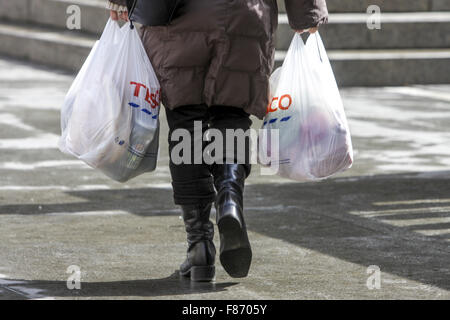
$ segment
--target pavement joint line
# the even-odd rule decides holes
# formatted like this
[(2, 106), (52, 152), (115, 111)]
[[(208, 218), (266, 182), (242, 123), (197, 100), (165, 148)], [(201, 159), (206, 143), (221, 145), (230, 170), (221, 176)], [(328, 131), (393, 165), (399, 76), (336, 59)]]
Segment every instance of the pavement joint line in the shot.
[(430, 98), (438, 100), (441, 100), (450, 102), (450, 93), (425, 90), (421, 88), (413, 87), (392, 87), (385, 90), (388, 92), (390, 92), (403, 94), (411, 96)]
[(45, 213), (45, 216), (104, 216), (108, 215), (112, 216), (119, 215), (131, 215), (132, 213), (128, 211), (122, 210), (97, 210), (93, 211), (89, 211), (69, 212), (55, 212)]
[(436, 207), (414, 208), (405, 208), (397, 209), (383, 210), (361, 211), (351, 211), (348, 213), (360, 216), (369, 217), (386, 216), (404, 213), (404, 214), (415, 213), (433, 213), (450, 212), (450, 206), (446, 206), (442, 207)]
[[(414, 228), (414, 230), (421, 228), (425, 229), (431, 227), (434, 225), (440, 224), (444, 224), (448, 225), (450, 222), (450, 217), (435, 217), (431, 218), (427, 218), (409, 219), (406, 220), (402, 219), (395, 219), (391, 220), (383, 219), (378, 220), (384, 223), (388, 223), (399, 227)], [(432, 229), (435, 230), (437, 229)]]
[(88, 165), (83, 162), (79, 160), (44, 160), (46, 161), (41, 161), (28, 163), (7, 161), (7, 162), (0, 163), (0, 169), (5, 170), (11, 170), (30, 171), (42, 168), (47, 168), (56, 169), (62, 167), (67, 170), (67, 167), (80, 167), (84, 169), (91, 169)]
[(146, 188), (168, 189), (172, 188), (170, 183), (151, 183), (153, 184), (134, 185), (131, 187), (126, 185), (116, 188), (112, 186), (106, 185), (79, 185), (72, 187), (53, 185), (24, 186), (16, 185), (6, 185), (0, 186), (0, 191), (44, 191), (49, 190), (72, 191), (78, 191), (101, 190), (112, 190), (110, 191), (119, 190), (128, 190)]
[(447, 199), (422, 199), (403, 201), (398, 201), (378, 202), (374, 202), (371, 204), (378, 206), (402, 205), (411, 205), (420, 204), (439, 203), (450, 203), (450, 198), (445, 198)]
[(12, 113), (3, 112), (1, 113), (0, 114), (0, 123), (6, 125), (7, 125), (18, 128), (23, 130), (28, 131), (35, 133), (42, 131), (37, 128), (29, 125), (24, 122), (18, 117)]
[(82, 185), (74, 187), (60, 186), (51, 185), (39, 186), (28, 186), (9, 185), (5, 186), (0, 186), (0, 191), (44, 191), (49, 190), (72, 191), (80, 191), (91, 190), (94, 188), (98, 190), (107, 190), (111, 189), (110, 187), (105, 185), (105, 186), (101, 188), (100, 186), (96, 185)]
[[(450, 235), (450, 229), (434, 230), (436, 229), (431, 230), (425, 229), (417, 229), (413, 231), (424, 235), (429, 237), (446, 235)], [(445, 240), (448, 241), (450, 241), (450, 239)]]
[[(341, 213), (336, 214), (324, 213), (317, 213), (327, 217), (327, 218), (345, 222), (377, 233), (386, 234), (393, 238), (398, 239), (402, 239), (406, 241), (430, 240), (430, 237), (419, 233), (413, 233), (408, 230), (390, 224), (384, 223), (374, 218), (370, 218), (363, 216), (358, 216), (362, 219), (355, 220), (351, 217), (359, 215), (353, 215), (348, 211), (344, 211)], [(424, 243), (423, 247), (431, 247), (436, 250), (437, 243), (429, 244)], [(378, 223), (374, 225), (373, 221), (377, 221)]]
[(47, 132), (43, 132), (36, 135), (23, 138), (0, 139), (0, 149), (19, 150), (39, 149), (44, 148), (53, 149), (57, 149), (57, 143), (59, 139), (59, 135), (53, 133)]

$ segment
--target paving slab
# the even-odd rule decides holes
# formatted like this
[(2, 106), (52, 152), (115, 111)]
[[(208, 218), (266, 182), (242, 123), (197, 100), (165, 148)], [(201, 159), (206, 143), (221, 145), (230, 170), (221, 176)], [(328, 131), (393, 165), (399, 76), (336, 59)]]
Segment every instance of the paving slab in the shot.
[[(450, 299), (450, 131), (450, 85), (362, 88), (346, 88), (341, 90), (352, 134), (355, 152), (355, 163), (352, 169), (325, 181), (299, 183), (273, 176), (261, 176), (259, 166), (254, 166), (245, 191), (246, 216), (254, 257), (249, 276), (244, 279), (230, 279), (218, 262), (216, 282), (193, 284), (179, 276), (178, 268), (186, 253), (185, 233), (179, 209), (173, 204), (168, 166), (167, 126), (162, 112), (161, 150), (157, 170), (122, 184), (113, 181), (79, 161), (60, 152), (55, 145), (60, 134), (59, 117), (61, 103), (74, 75), (7, 59), (0, 59), (0, 299)], [(81, 289), (68, 290), (69, 266), (79, 266), (81, 274)], [(370, 279), (378, 267), (380, 271), (380, 288), (374, 288)], [(254, 119), (254, 128), (260, 127), (261, 121)]]

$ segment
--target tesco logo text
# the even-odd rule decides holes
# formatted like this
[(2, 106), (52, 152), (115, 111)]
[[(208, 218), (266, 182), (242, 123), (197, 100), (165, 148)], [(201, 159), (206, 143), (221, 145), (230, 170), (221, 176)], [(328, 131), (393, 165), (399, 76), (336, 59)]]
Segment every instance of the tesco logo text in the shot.
[(160, 98), (161, 94), (159, 89), (154, 93), (150, 93), (150, 89), (145, 85), (137, 82), (131, 81), (130, 84), (135, 86), (134, 93), (134, 97), (139, 97), (141, 88), (144, 88), (146, 96), (145, 97), (145, 101), (146, 101), (150, 104), (151, 108), (155, 108), (159, 106), (160, 102)]
[(267, 107), (267, 113), (274, 112), (278, 110), (278, 109), (283, 110), (288, 110), (292, 103), (292, 99), (290, 95), (286, 94), (279, 97), (273, 97), (271, 101)]

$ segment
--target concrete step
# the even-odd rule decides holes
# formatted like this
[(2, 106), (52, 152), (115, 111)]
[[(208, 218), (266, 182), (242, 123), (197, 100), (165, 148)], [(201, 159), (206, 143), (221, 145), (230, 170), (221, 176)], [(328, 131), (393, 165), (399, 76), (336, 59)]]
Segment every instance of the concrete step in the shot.
[[(368, 49), (411, 48), (445, 48), (450, 47), (450, 12), (409, 12), (407, 13), (385, 13), (381, 15), (381, 30), (369, 30), (366, 25), (367, 15), (362, 13), (330, 14), (329, 24), (322, 27), (321, 33), (328, 49)], [(57, 0), (17, 0), (13, 1), (0, 0), (0, 4), (5, 4), (6, 6), (1, 6), (0, 16), (14, 22), (24, 22), (55, 27), (67, 30), (66, 23), (68, 15), (66, 11), (68, 5), (75, 3), (80, 6), (81, 14), (81, 31), (93, 34), (101, 34), (108, 17), (108, 12), (104, 9), (104, 0), (79, 0), (75, 1)], [(280, 14), (277, 36), (277, 49), (283, 50), (287, 49), (292, 38), (293, 32), (289, 26), (286, 14)]]
[[(405, 49), (401, 50), (328, 50), (328, 54), (338, 85), (343, 86), (397, 86), (415, 84), (450, 83), (450, 74), (447, 69), (450, 64), (450, 49)], [(275, 58), (276, 60), (276, 66), (281, 66), (287, 51), (277, 51)]]
[(67, 25), (68, 16), (72, 15), (67, 13), (68, 6), (77, 5), (80, 9), (80, 13), (81, 31), (94, 34), (100, 34), (104, 27), (109, 16), (109, 12), (105, 8), (106, 0), (0, 0), (0, 19), (5, 19), (14, 22), (22, 22), (55, 27), (68, 30)]
[(0, 53), (9, 56), (73, 71), (79, 70), (95, 42), (96, 38), (88, 35), (72, 31), (64, 31), (34, 26), (19, 25), (0, 23)]
[[(450, 63), (450, 49), (426, 49), (420, 50), (334, 50), (328, 51), (339, 85), (344, 86), (373, 86), (436, 83), (450, 83), (450, 73), (446, 72)], [(7, 55), (61, 68), (76, 72), (80, 68), (94, 43), (97, 38), (72, 31), (62, 31), (48, 28), (0, 23), (0, 54)], [(277, 51), (275, 64), (280, 65), (284, 59), (285, 51)]]
[[(0, 0), (0, 17), (9, 17), (22, 20), (26, 19), (30, 22), (39, 22), (36, 20), (44, 20), (47, 24), (64, 25), (67, 15), (66, 11), (67, 7), (74, 4), (80, 7), (82, 14), (82, 25), (94, 32), (99, 29), (95, 29), (95, 25), (102, 27), (105, 15), (105, 6), (106, 0)], [(404, 12), (427, 11), (450, 11), (450, 1), (446, 0), (327, 0), (327, 6), (330, 13), (355, 12), (366, 12), (369, 5), (378, 5), (382, 12)], [(285, 12), (284, 0), (277, 0), (280, 12)]]
[[(76, 4), (80, 7), (82, 15), (81, 20), (82, 30), (95, 33), (101, 31), (104, 21), (107, 16), (105, 8), (106, 0), (0, 0), (0, 18), (5, 18), (36, 23), (42, 23), (57, 26), (65, 26), (66, 20), (68, 15), (66, 12), (68, 6)], [(427, 11), (450, 11), (450, 1), (446, 0), (327, 0), (328, 9), (330, 13), (355, 12), (361, 13), (366, 11), (369, 5), (378, 5), (382, 12), (404, 12)], [(280, 12), (285, 12), (284, 0), (277, 0)]]
[[(370, 5), (375, 5), (379, 6), (382, 12), (398, 12), (431, 11), (441, 11), (450, 10), (450, 1), (446, 0), (327, 0), (328, 11), (332, 13), (353, 12), (365, 12)], [(279, 9), (281, 12), (285, 12), (284, 0), (277, 0)]]
[[(405, 48), (450, 48), (450, 11), (448, 12), (419, 12), (397, 13), (385, 13), (381, 15), (381, 30), (367, 28), (367, 14), (349, 13), (331, 14), (329, 18), (329, 24), (322, 26), (320, 32), (328, 49), (382, 49)], [(277, 49), (287, 49), (294, 33), (289, 26), (286, 14), (280, 14), (277, 36)]]
[[(108, 12), (105, 8), (106, 0), (0, 0), (0, 18), (18, 22), (25, 22), (52, 26), (62, 28), (66, 28), (67, 19), (69, 15), (66, 11), (70, 5), (75, 5), (79, 6), (81, 13), (81, 30), (85, 32), (94, 33), (100, 33), (108, 17)], [(412, 13), (412, 18), (408, 18), (409, 12), (433, 11), (450, 11), (450, 0), (397, 0), (393, 1), (389, 0), (327, 0), (330, 13), (347, 12), (357, 12), (361, 13), (366, 12), (367, 7), (372, 4), (379, 5), (383, 13), (382, 18), (387, 23), (404, 23), (413, 24), (416, 18), (420, 24), (424, 20), (416, 13)], [(364, 24), (368, 17), (365, 13), (360, 15), (350, 16), (331, 15), (330, 20), (343, 24), (349, 23)], [(280, 12), (285, 12), (284, 5), (284, 0), (278, 0), (280, 9)], [(402, 11), (408, 13), (397, 16), (387, 13), (389, 12), (399, 12)], [(428, 16), (433, 20), (433, 15)], [(430, 22), (429, 18), (423, 18)]]

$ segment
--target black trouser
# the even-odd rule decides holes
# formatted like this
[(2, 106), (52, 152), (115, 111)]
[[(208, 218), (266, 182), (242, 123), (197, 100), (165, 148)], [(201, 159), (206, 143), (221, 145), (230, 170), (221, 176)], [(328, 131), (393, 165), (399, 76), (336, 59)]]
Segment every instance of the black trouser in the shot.
[[(210, 143), (209, 141), (194, 141), (194, 137), (199, 137), (199, 135), (194, 135), (194, 121), (201, 121), (202, 135), (210, 128), (218, 129), (222, 134), (224, 155), (226, 156), (226, 129), (241, 129), (246, 132), (250, 127), (252, 122), (249, 117), (250, 115), (240, 108), (224, 106), (214, 106), (208, 107), (203, 104), (199, 105), (193, 105), (183, 106), (170, 110), (166, 108), (166, 112), (169, 129), (169, 142), (170, 168), (175, 204), (181, 205), (204, 204), (213, 202), (215, 197), (214, 181), (211, 171), (213, 164), (205, 160), (203, 156), (199, 159), (199, 147), (202, 155), (206, 145)], [(171, 141), (172, 133), (177, 129), (185, 129), (189, 132), (191, 139), (191, 155), (189, 163), (181, 163), (175, 164), (172, 158), (172, 151), (177, 144), (182, 141)], [(233, 142), (234, 146), (234, 154), (223, 157), (223, 163), (241, 163), (246, 166), (247, 176), (250, 172), (249, 150), (250, 144), (249, 139), (245, 139), (244, 150), (238, 147), (237, 141)], [(237, 161), (242, 158), (237, 154), (244, 154), (245, 162)]]

